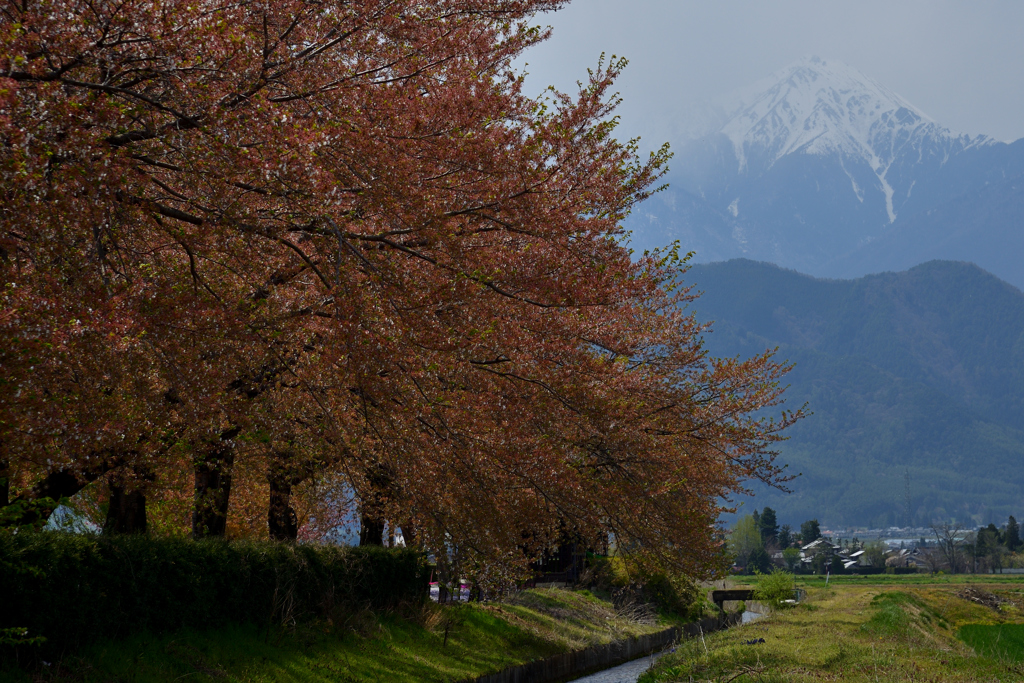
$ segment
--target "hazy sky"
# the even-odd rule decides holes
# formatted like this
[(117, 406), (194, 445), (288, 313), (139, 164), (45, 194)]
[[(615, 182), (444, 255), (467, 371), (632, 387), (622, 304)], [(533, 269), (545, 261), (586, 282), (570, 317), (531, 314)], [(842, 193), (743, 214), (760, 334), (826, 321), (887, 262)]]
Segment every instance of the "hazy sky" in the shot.
[(538, 22), (554, 27), (553, 38), (526, 54), (529, 89), (535, 94), (548, 84), (569, 91), (604, 52), (627, 57), (631, 62), (617, 85), (623, 97), (621, 138), (641, 133), (649, 144), (672, 137), (673, 123), (688, 106), (745, 86), (807, 55), (844, 61), (904, 97), (939, 123), (955, 131), (973, 134), (983, 133), (1006, 141), (1024, 137), (1024, 1), (952, 1), (847, 0), (843, 2), (785, 0), (732, 2), (727, 0), (575, 0), (564, 11), (539, 16)]

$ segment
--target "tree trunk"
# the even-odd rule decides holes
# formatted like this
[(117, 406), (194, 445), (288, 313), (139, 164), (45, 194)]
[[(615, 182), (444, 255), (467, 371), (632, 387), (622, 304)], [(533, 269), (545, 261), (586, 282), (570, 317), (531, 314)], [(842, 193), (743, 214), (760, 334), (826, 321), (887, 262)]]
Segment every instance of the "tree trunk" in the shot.
[(7, 507), (10, 503), (10, 479), (11, 473), (9, 464), (6, 459), (0, 459), (0, 508)]
[(436, 566), (437, 573), (438, 593), (438, 604), (448, 603), (450, 596), (448, 589), (448, 579), (449, 575), (447, 562), (438, 562)]
[(145, 534), (147, 530), (146, 497), (145, 492), (140, 488), (127, 488), (123, 485), (110, 483), (110, 498), (107, 515), (103, 528), (103, 534)]
[(207, 451), (195, 459), (195, 494), (192, 521), (192, 533), (194, 539), (225, 536), (235, 452), (234, 447), (230, 442), (240, 432), (237, 428), (222, 434), (219, 442), (208, 444)]
[(383, 536), (385, 528), (385, 524), (384, 520), (364, 511), (361, 515), (360, 542), (360, 546), (383, 546)]
[(390, 498), (391, 489), (394, 479), (388, 466), (378, 463), (369, 470), (367, 478), (369, 489), (362, 497), (360, 516), (361, 525), (360, 532), (360, 545), (384, 546), (384, 540), (386, 503)]
[(268, 527), (270, 539), (282, 541), (293, 541), (297, 539), (298, 526), (297, 515), (291, 504), (292, 487), (302, 481), (294, 470), (294, 453), (290, 451), (274, 451), (267, 476), (269, 488)]
[(401, 525), (403, 539), (406, 547), (411, 548), (416, 547), (416, 531), (414, 523), (412, 521), (408, 521)]
[(14, 526), (28, 525), (41, 526), (45, 523), (61, 499), (71, 497), (104, 474), (120, 465), (122, 461), (121, 455), (108, 455), (103, 458), (94, 460), (90, 466), (77, 472), (62, 470), (51, 471), (26, 494), (10, 501), (10, 474), (9, 463), (0, 463), (0, 508), (21, 502), (24, 506), (21, 516), (7, 521)]

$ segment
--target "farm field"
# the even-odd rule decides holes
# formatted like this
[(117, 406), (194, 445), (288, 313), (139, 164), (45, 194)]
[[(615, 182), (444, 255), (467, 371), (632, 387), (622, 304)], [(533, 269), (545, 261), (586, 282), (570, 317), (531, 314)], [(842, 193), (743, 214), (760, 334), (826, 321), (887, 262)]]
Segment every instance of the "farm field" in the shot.
[(675, 652), (662, 658), (656, 667), (640, 678), (640, 683), (704, 682), (759, 683), (834, 680), (860, 682), (889, 681), (968, 682), (1024, 680), (1024, 580), (1018, 577), (956, 576), (880, 576), (831, 578), (828, 588), (816, 577), (801, 577), (796, 584), (808, 591), (805, 601), (796, 607), (779, 611), (752, 623), (682, 644)]

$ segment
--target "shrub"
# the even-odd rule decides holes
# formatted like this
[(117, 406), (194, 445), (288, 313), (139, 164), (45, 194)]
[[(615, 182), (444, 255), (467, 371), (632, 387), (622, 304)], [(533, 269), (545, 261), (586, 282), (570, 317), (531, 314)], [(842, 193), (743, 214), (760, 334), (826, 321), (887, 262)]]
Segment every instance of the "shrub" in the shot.
[[(682, 616), (688, 615), (699, 602), (700, 594), (695, 584), (687, 579), (676, 577), (670, 577), (663, 573), (659, 573), (643, 577), (642, 582), (642, 591), (645, 598), (656, 605), (661, 611)], [(703, 611), (703, 605), (699, 605), (699, 611)]]
[(140, 631), (156, 633), (185, 628), (214, 628), (229, 623), (293, 623), (331, 617), (336, 610), (354, 607), (388, 608), (402, 602), (424, 600), (427, 580), (421, 555), (414, 551), (251, 542), (200, 541), (134, 536), (87, 536), (51, 532), (0, 532), (0, 583), (4, 593), (0, 605), (0, 629), (27, 629), (26, 637), (44, 637), (43, 652), (65, 651), (101, 638), (116, 638)]
[(629, 571), (621, 557), (595, 556), (587, 558), (587, 567), (580, 581), (600, 591), (609, 591), (627, 586), (632, 582)]
[(704, 609), (704, 601), (698, 588), (691, 580), (680, 576), (671, 576), (665, 573), (650, 573), (628, 562), (623, 557), (593, 557), (588, 562), (589, 566), (583, 578), (583, 583), (599, 591), (609, 593), (617, 606), (629, 603), (651, 603), (663, 612), (685, 617), (702, 616)]
[(794, 595), (794, 581), (792, 573), (779, 569), (775, 569), (769, 574), (760, 574), (754, 592), (754, 599), (774, 608), (782, 607), (784, 600), (792, 599)]

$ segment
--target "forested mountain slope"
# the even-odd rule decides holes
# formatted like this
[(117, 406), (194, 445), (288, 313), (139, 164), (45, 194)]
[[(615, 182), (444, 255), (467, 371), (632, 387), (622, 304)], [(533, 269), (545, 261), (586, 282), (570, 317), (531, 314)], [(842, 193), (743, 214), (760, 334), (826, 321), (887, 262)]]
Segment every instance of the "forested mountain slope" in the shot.
[(1024, 507), (1024, 314), (1024, 293), (974, 265), (935, 260), (904, 272), (873, 275), (854, 280), (821, 280), (763, 263), (737, 260), (693, 267), (685, 278), (706, 292), (693, 306), (700, 320), (715, 320), (714, 331), (705, 340), (713, 355), (750, 355), (778, 345), (779, 356), (795, 362), (787, 395), (790, 408), (807, 402), (814, 414), (796, 426), (781, 450), (792, 471), (801, 473), (790, 494), (759, 490), (755, 504), (775, 507), (785, 522), (817, 517), (825, 524), (915, 525), (942, 518), (1000, 520)]

